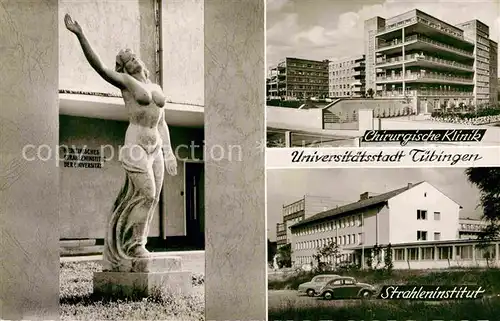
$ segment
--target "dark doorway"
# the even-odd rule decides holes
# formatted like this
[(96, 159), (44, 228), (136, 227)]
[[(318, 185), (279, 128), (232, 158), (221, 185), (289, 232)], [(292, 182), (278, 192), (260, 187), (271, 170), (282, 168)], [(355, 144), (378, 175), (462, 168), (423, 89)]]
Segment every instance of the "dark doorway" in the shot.
[(189, 248), (197, 250), (204, 250), (204, 246), (205, 242), (204, 237), (205, 236), (204, 229), (204, 164), (200, 162), (187, 162), (185, 165), (185, 197), (186, 219), (186, 240), (188, 244), (186, 244)]

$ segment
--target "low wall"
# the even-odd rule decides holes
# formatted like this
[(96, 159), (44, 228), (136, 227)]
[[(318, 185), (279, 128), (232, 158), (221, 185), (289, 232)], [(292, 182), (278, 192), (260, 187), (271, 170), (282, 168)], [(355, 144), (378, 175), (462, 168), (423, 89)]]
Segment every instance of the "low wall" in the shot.
[(408, 106), (414, 111), (414, 106), (404, 103), (401, 98), (385, 99), (378, 99), (343, 99), (327, 109), (328, 111), (337, 115), (343, 119), (348, 119), (352, 118), (354, 114), (357, 114), (359, 110), (368, 109), (373, 110), (374, 114), (374, 117), (384, 117), (400, 115), (403, 115)]
[[(414, 269), (418, 270), (423, 269), (444, 269), (452, 267), (462, 268), (469, 267), (487, 267), (488, 265), (486, 260), (421, 260), (417, 261), (393, 261), (393, 269)], [(490, 267), (500, 267), (500, 261), (494, 260), (490, 262)]]
[(278, 107), (273, 107), (267, 106), (266, 112), (267, 114), (267, 123), (279, 123), (288, 126), (291, 128), (295, 127), (304, 128), (313, 128), (322, 129), (322, 109), (301, 109)]

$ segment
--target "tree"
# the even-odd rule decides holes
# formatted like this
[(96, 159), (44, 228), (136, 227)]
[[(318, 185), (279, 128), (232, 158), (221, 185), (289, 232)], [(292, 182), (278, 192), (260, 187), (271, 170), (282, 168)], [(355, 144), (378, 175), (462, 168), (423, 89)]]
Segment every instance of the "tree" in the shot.
[(392, 251), (392, 247), (390, 242), (386, 248), (384, 260), (384, 267), (386, 271), (390, 274), (392, 272), (393, 268)]
[(372, 251), (373, 255), (374, 262), (375, 264), (374, 269), (377, 269), (379, 266), (381, 262), (381, 247), (377, 244), (375, 244)]
[(323, 270), (328, 266), (327, 262), (328, 258), (333, 258), (334, 262), (336, 262), (340, 259), (341, 255), (340, 250), (338, 246), (335, 242), (330, 242), (317, 250), (317, 251), (313, 256), (317, 263), (318, 267), (318, 268), (321, 272)]
[(371, 88), (369, 88), (366, 93), (369, 98), (373, 98), (374, 96), (374, 90)]
[(268, 257), (267, 259), (269, 263), (272, 263), (277, 252), (276, 242), (271, 242), (268, 238), (267, 242), (268, 252)]
[(279, 267), (291, 267), (291, 257), (292, 251), (291, 244), (289, 243), (285, 245), (280, 247), (277, 251), (278, 255), (278, 259), (277, 259)]
[(500, 228), (499, 224), (500, 220), (500, 168), (475, 167), (466, 169), (465, 173), (469, 181), (480, 190), (480, 205), (483, 210), (482, 218), (488, 223), (484, 229), (480, 232), (479, 239), (482, 241), (487, 242), (497, 238), (500, 234)]

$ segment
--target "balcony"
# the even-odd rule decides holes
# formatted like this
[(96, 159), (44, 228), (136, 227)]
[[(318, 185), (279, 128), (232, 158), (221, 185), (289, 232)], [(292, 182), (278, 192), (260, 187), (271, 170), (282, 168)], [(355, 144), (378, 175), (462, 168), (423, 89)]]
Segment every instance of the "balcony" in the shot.
[(449, 60), (447, 60), (422, 54), (413, 54), (409, 55), (406, 55), (403, 61), (403, 56), (395, 57), (387, 59), (383, 59), (376, 62), (377, 68), (382, 68), (393, 67), (401, 65), (404, 63), (410, 66), (418, 65), (427, 66), (438, 66), (445, 67), (448, 69), (452, 69), (472, 72), (474, 71), (472, 66)]
[(456, 47), (451, 46), (447, 44), (436, 41), (424, 36), (420, 35), (411, 35), (413, 36), (406, 37), (404, 43), (401, 38), (397, 38), (387, 43), (379, 44), (376, 49), (376, 52), (397, 52), (397, 50), (390, 50), (393, 49), (397, 49), (403, 45), (416, 44), (406, 49), (413, 49), (414, 46), (417, 50), (419, 47), (418, 43), (423, 44), (430, 45), (430, 49), (435, 48), (440, 49), (447, 52), (464, 56), (468, 58), (474, 58), (473, 53)]
[(473, 77), (468, 77), (452, 76), (435, 73), (408, 73), (404, 78), (402, 75), (386, 76), (376, 77), (378, 83), (383, 83), (400, 82), (404, 81), (409, 82), (425, 82), (448, 83), (455, 83), (460, 84), (473, 85)]
[(406, 20), (397, 22), (397, 23), (381, 28), (377, 29), (377, 36), (406, 27), (419, 24), (420, 26), (424, 26), (439, 33), (444, 34), (453, 38), (469, 44), (473, 46), (473, 43), (464, 38), (463, 33), (459, 28), (449, 25), (434, 18), (429, 16), (423, 17), (417, 16)]
[(395, 24), (390, 25), (382, 28), (379, 28), (377, 31), (377, 35), (391, 31), (414, 24), (415, 24), (418, 22), (417, 17), (413, 17), (413, 18), (405, 20), (406, 21), (401, 21)]
[(438, 97), (451, 98), (456, 97), (465, 98), (469, 98), (473, 97), (473, 91), (463, 91), (441, 90), (431, 90), (419, 89), (417, 90), (407, 90), (405, 95), (402, 91), (387, 91), (383, 92), (378, 96), (385, 97), (393, 97), (397, 98), (412, 97)]

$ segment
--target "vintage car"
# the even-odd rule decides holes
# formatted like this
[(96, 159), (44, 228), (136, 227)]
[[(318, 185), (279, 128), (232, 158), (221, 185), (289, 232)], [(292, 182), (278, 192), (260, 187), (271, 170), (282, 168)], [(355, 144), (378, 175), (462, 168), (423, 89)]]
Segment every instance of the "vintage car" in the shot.
[(357, 282), (354, 278), (350, 277), (338, 277), (330, 281), (318, 292), (319, 296), (327, 300), (338, 299), (368, 298), (374, 295), (377, 291), (375, 287), (369, 284)]
[(300, 284), (298, 288), (298, 293), (301, 294), (305, 293), (306, 294), (312, 297), (318, 294), (321, 289), (330, 281), (334, 279), (340, 277), (337, 275), (328, 274), (324, 274), (322, 275), (317, 275), (312, 278), (311, 281), (304, 283)]

